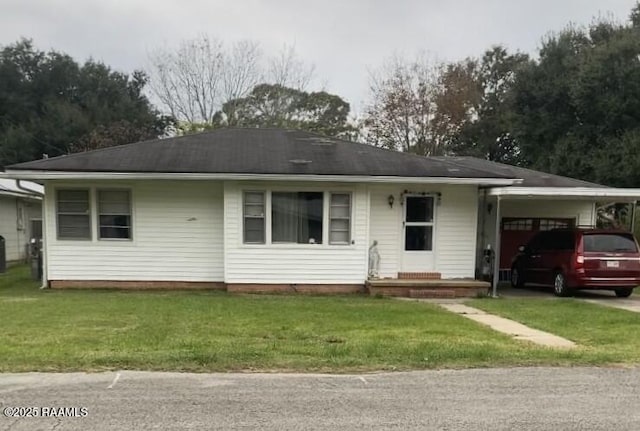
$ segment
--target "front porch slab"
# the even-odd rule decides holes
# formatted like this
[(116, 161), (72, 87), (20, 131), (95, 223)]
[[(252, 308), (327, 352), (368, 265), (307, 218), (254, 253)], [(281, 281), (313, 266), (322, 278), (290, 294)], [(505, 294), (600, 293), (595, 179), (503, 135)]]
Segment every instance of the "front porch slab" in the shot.
[(367, 281), (366, 285), (370, 295), (375, 296), (379, 295), (384, 296), (418, 298), (441, 298), (474, 297), (487, 293), (490, 286), (488, 282), (480, 281), (472, 279), (372, 279)]

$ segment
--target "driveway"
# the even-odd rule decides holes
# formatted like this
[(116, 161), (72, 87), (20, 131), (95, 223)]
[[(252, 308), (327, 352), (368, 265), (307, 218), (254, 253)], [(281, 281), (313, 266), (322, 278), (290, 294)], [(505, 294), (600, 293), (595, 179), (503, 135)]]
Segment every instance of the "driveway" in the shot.
[[(583, 300), (587, 302), (640, 313), (640, 295), (635, 294), (628, 298), (617, 298), (614, 292), (605, 290), (577, 290), (572, 298)], [(550, 299), (560, 299), (555, 296), (550, 288), (529, 287), (520, 289), (515, 289), (507, 285), (501, 285), (498, 292), (500, 296), (507, 298), (527, 298)]]
[(3, 407), (49, 407), (73, 407), (86, 409), (85, 417), (9, 418), (0, 416), (0, 429), (23, 430), (242, 429), (292, 430), (339, 429), (387, 429), (410, 430), (439, 429), (462, 430), (550, 430), (640, 430), (640, 410), (635, 408), (640, 402), (640, 369), (568, 368), (517, 368), (509, 369), (449, 370), (352, 375), (272, 374), (195, 374), (132, 372), (83, 374), (0, 374), (0, 403)]
[[(516, 289), (507, 284), (500, 284), (498, 290), (500, 296), (511, 298), (520, 298), (533, 297), (542, 299), (543, 298), (549, 298), (554, 299), (558, 297), (553, 294), (553, 290), (552, 288), (528, 286), (526, 288)], [(579, 299), (592, 299), (614, 300), (619, 300), (613, 291), (605, 290), (576, 290), (573, 297)], [(629, 299), (634, 301), (634, 294)], [(636, 295), (638, 301), (640, 300), (640, 296)]]

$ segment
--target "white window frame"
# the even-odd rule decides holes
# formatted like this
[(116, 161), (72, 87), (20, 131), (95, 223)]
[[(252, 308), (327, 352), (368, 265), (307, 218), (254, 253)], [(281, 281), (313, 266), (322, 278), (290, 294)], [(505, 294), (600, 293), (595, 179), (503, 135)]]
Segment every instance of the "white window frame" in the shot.
[[(404, 196), (405, 201), (403, 203), (404, 207), (403, 212), (403, 221), (402, 244), (402, 251), (411, 253), (414, 252), (426, 252), (433, 253), (436, 245), (435, 243), (436, 237), (435, 233), (436, 227), (435, 225), (437, 209), (437, 196), (433, 194), (408, 194)], [(407, 212), (408, 204), (407, 202), (408, 198), (418, 198), (416, 197), (431, 198), (432, 202), (433, 213), (431, 222), (407, 222)], [(431, 249), (427, 250), (406, 250), (406, 228), (412, 226), (431, 226)]]
[[(55, 209), (56, 231), (56, 239), (62, 241), (80, 241), (84, 242), (93, 240), (93, 227), (92, 219), (93, 215), (92, 204), (92, 190), (88, 187), (63, 187), (55, 189)], [(60, 204), (59, 193), (62, 191), (80, 191), (87, 192), (87, 214), (73, 213), (65, 213), (62, 215), (84, 215), (88, 218), (89, 232), (88, 237), (65, 237), (60, 235), (60, 222), (59, 217), (61, 214), (59, 208)]]
[[(270, 244), (275, 245), (304, 245), (308, 244), (314, 246), (321, 246), (326, 243), (327, 239), (326, 222), (326, 206), (325, 204), (327, 200), (326, 191), (318, 190), (299, 189), (301, 190), (268, 190), (270, 204), (269, 207), (269, 232)], [(299, 193), (315, 193), (321, 195), (322, 199), (322, 218), (320, 242), (315, 242), (311, 243), (292, 241), (275, 241), (273, 238), (273, 193), (280, 194), (296, 194), (296, 200)]]
[[(97, 187), (95, 193), (96, 230), (97, 240), (100, 241), (133, 241), (134, 236), (133, 227), (133, 195), (131, 189), (127, 188), (107, 188)], [(109, 192), (111, 191), (120, 192), (128, 192), (129, 210), (128, 214), (129, 220), (129, 224), (128, 228), (129, 234), (129, 238), (121, 238), (101, 237), (101, 229), (102, 225), (100, 219), (102, 214), (100, 210), (100, 192)], [(105, 214), (108, 215), (117, 215), (115, 214)], [(126, 215), (124, 214), (116, 214), (119, 215)]]
[[(262, 188), (256, 184), (256, 187), (248, 187), (240, 190), (240, 194), (239, 201), (241, 209), (238, 219), (240, 224), (239, 244), (243, 247), (253, 248), (258, 247), (267, 247), (277, 249), (296, 249), (337, 248), (354, 247), (354, 191), (351, 189), (340, 190), (340, 188), (329, 190), (315, 186), (295, 187), (281, 187), (277, 186), (273, 187)], [(323, 194), (322, 243), (313, 244), (288, 242), (272, 242), (272, 192), (289, 192), (293, 193), (304, 192), (316, 192)], [(244, 199), (245, 193), (253, 193), (264, 193), (265, 202), (264, 215), (265, 241), (262, 243), (246, 242), (244, 236)], [(330, 243), (330, 237), (329, 233), (330, 225), (330, 206), (332, 194), (346, 194), (350, 195), (349, 231), (350, 237), (348, 243)]]
[[(352, 221), (353, 215), (352, 211), (353, 205), (353, 194), (349, 192), (330, 191), (332, 192), (327, 193), (328, 197), (328, 205), (329, 209), (328, 218), (328, 244), (333, 245), (350, 245), (352, 242)], [(332, 210), (334, 206), (332, 203), (332, 199), (334, 195), (343, 195), (348, 197), (348, 205), (345, 206), (348, 208), (348, 217), (336, 217), (332, 216)], [(347, 220), (347, 240), (344, 242), (333, 242), (331, 239), (331, 233), (334, 231), (332, 223), (333, 220)], [(340, 230), (340, 232), (344, 232), (344, 230)]]
[[(242, 190), (242, 243), (248, 245), (264, 245), (268, 243), (267, 222), (267, 215), (271, 205), (267, 205), (267, 198), (271, 194), (264, 190)], [(255, 219), (262, 219), (263, 235), (263, 241), (259, 242), (249, 241), (246, 240), (246, 218)], [(262, 204), (263, 212), (261, 217), (246, 215), (246, 198), (247, 194), (261, 194), (263, 198)], [(269, 230), (269, 237), (270, 235), (270, 228)]]

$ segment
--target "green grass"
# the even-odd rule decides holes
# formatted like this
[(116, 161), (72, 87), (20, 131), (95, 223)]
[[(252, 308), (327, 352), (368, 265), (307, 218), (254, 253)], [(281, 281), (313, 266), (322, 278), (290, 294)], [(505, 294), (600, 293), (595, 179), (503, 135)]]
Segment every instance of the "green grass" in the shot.
[(634, 312), (588, 303), (575, 299), (543, 299), (525, 298), (527, 299), (474, 300), (468, 305), (515, 320), (531, 327), (549, 332), (571, 340), (579, 344), (587, 357), (592, 357), (595, 363), (605, 363), (636, 364), (640, 363), (640, 314)]
[[(629, 361), (638, 344), (637, 327), (618, 341), (613, 337), (596, 336), (587, 347), (571, 351), (542, 348), (512, 339), (434, 305), (357, 296), (330, 297), (312, 296), (240, 296), (211, 292), (145, 292), (102, 290), (38, 290), (38, 283), (29, 280), (27, 268), (16, 267), (0, 277), (0, 371), (51, 371), (129, 369), (192, 371), (273, 370), (350, 372), (358, 371), (534, 365), (610, 364)], [(609, 319), (626, 319), (629, 324), (634, 316), (607, 309)], [(500, 305), (501, 301), (479, 301), (481, 305)], [(549, 314), (549, 309), (537, 307), (538, 313)], [(628, 348), (621, 345), (635, 339)], [(585, 306), (585, 311), (593, 311), (593, 306)], [(612, 324), (601, 322), (606, 328)], [(622, 348), (626, 354), (618, 356)]]

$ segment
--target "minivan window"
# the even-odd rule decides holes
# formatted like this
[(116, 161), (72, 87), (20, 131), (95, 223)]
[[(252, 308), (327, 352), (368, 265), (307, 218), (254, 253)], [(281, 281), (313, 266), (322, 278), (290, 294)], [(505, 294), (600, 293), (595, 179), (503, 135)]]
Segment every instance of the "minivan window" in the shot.
[(560, 231), (553, 230), (549, 231), (545, 231), (540, 234), (540, 249), (548, 251), (573, 250), (573, 236), (572, 232), (566, 231)]
[(601, 233), (597, 234), (592, 234), (584, 235), (584, 252), (636, 252), (637, 250), (636, 243), (631, 234), (618, 234)]
[(527, 245), (527, 248), (532, 251), (536, 251), (540, 249), (541, 243), (541, 234), (539, 233), (533, 237), (529, 242)]
[(573, 250), (574, 246), (574, 236), (573, 232), (569, 231), (561, 231), (555, 232), (556, 238), (556, 250)]
[(541, 233), (539, 237), (540, 238), (539, 249), (542, 250), (554, 250), (556, 247), (556, 242), (554, 236), (548, 231), (544, 231), (546, 232)]

